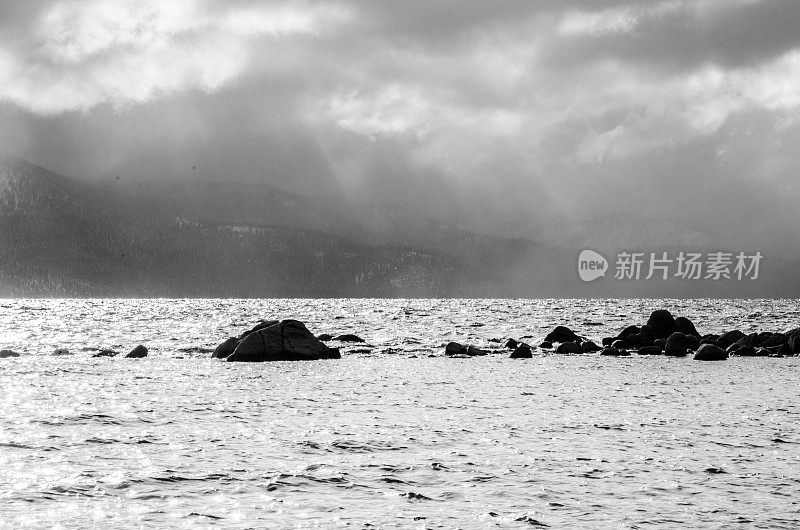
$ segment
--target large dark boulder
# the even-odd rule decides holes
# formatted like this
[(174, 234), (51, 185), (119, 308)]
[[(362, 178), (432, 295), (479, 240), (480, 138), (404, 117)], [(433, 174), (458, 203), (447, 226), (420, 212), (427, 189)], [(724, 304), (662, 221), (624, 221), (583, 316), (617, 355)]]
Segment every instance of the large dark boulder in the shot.
[(6, 349), (2, 349), (4, 350), (0, 350), (0, 359), (7, 358), (16, 357), (20, 357), (19, 353), (12, 350)]
[(664, 354), (668, 356), (678, 357), (682, 357), (687, 355), (689, 344), (687, 337), (683, 332), (675, 332), (668, 337), (665, 344)]
[(543, 340), (545, 342), (558, 343), (578, 341), (579, 340), (576, 334), (568, 327), (558, 325), (552, 331), (547, 334)]
[(634, 325), (632, 325), (625, 328), (618, 334), (617, 338), (622, 339), (634, 334), (641, 332), (641, 327)]
[(676, 331), (683, 333), (688, 336), (695, 336), (699, 338), (701, 336), (697, 331), (695, 326), (692, 321), (685, 317), (680, 316), (675, 319)]
[(532, 353), (531, 348), (525, 344), (521, 344), (511, 353), (510, 358), (514, 359), (523, 358), (532, 358)]
[(142, 345), (138, 345), (126, 355), (126, 358), (143, 358), (147, 357), (148, 353), (148, 349)]
[(706, 343), (707, 344), (702, 344), (695, 354), (694, 360), (703, 361), (711, 361), (728, 360), (728, 353), (720, 347)]
[(652, 327), (654, 339), (662, 338), (666, 338), (676, 331), (676, 322), (674, 316), (667, 310), (661, 309), (652, 312), (647, 322), (647, 325)]
[(745, 337), (744, 333), (738, 330), (733, 330), (727, 332), (723, 334), (717, 339), (717, 343), (722, 347), (725, 348)]
[(757, 333), (752, 333), (741, 338), (732, 344), (729, 348), (737, 348), (742, 346), (753, 347), (757, 346), (759, 334)]
[(544, 339), (545, 341), (562, 343), (569, 342), (580, 342), (582, 339), (570, 329), (564, 326), (557, 326), (554, 330), (549, 333)]
[[(238, 341), (233, 351), (227, 358), (227, 362), (252, 362), (336, 359), (341, 357), (338, 349), (326, 346), (309, 331), (303, 323), (295, 320), (284, 320), (279, 322), (275, 321), (268, 325), (259, 325)], [(224, 342), (217, 349), (223, 349)]]

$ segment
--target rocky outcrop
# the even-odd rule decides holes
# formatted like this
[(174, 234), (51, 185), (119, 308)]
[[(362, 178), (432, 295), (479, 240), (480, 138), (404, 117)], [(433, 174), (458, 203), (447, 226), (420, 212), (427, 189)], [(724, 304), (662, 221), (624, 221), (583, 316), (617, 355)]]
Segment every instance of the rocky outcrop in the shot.
[(532, 358), (532, 350), (528, 345), (524, 344), (519, 344), (513, 352), (511, 353), (510, 358), (514, 359), (525, 358)]
[(4, 350), (0, 350), (0, 359), (6, 358), (19, 357), (21, 357), (19, 353), (9, 349), (2, 349)]
[(303, 323), (295, 320), (265, 321), (236, 339), (228, 339), (218, 346), (211, 357), (224, 358), (229, 362), (256, 362), (336, 359), (341, 357), (339, 350), (335, 348), (329, 348), (310, 332)]

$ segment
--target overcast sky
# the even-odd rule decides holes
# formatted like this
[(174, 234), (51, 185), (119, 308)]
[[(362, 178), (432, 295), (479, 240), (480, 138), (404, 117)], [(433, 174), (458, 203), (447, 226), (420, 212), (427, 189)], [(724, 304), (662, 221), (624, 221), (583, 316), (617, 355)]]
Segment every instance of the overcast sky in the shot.
[(418, 203), (429, 208), (447, 196), (462, 209), (473, 207), (505, 214), (536, 212), (585, 218), (629, 212), (722, 234), (750, 247), (766, 240), (800, 248), (797, 234), (800, 220), (800, 3), (796, 0), (701, 0), (629, 1), (567, 0), (379, 2), (375, 0), (270, 2), (242, 0), (32, 0), (0, 3), (0, 147), (70, 176), (144, 178), (201, 177), (271, 182), (297, 190)]

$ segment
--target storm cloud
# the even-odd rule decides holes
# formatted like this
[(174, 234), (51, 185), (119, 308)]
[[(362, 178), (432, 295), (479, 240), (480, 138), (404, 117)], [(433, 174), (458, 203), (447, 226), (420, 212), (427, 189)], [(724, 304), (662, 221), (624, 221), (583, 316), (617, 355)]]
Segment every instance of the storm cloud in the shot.
[(404, 3), (363, 0), (324, 2), (53, 0), (0, 7), (0, 146), (63, 173), (99, 179), (116, 173), (132, 179), (179, 178), (200, 174), (205, 178), (271, 182), (296, 190), (402, 203), (489, 229), (547, 237), (542, 228), (557, 219), (584, 221), (602, 216), (628, 214), (700, 230), (724, 244), (750, 248), (765, 245), (790, 255), (800, 255), (797, 171), (800, 163), (800, 5), (795, 0), (532, 1), (443, 1)]

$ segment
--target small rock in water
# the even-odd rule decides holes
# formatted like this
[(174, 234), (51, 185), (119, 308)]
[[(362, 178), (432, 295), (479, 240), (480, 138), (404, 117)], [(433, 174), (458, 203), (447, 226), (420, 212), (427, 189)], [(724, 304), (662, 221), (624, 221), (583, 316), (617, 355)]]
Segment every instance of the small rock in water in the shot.
[(356, 342), (361, 343), (366, 341), (356, 335), (352, 334), (343, 334), (335, 337), (334, 340), (345, 342)]
[(514, 359), (523, 358), (532, 358), (532, 353), (531, 348), (525, 344), (521, 344), (511, 353), (510, 358)]
[(317, 336), (318, 340), (325, 342), (333, 340), (333, 336), (330, 334), (324, 333)]
[(509, 338), (504, 342), (503, 347), (507, 349), (516, 349), (519, 345), (518, 341), (512, 338)]
[(114, 357), (118, 355), (118, 352), (111, 350), (107, 349), (103, 349), (91, 356), (93, 357)]
[(147, 357), (148, 353), (148, 349), (142, 345), (138, 345), (130, 352), (126, 356), (126, 358), (143, 358)]
[(552, 349), (553, 345), (552, 342), (548, 341), (543, 341), (539, 346), (540, 348), (545, 349)]
[(603, 349), (591, 340), (587, 340), (580, 345), (582, 353), (590, 353), (597, 352)]
[(710, 344), (702, 344), (694, 356), (694, 360), (703, 361), (716, 361), (728, 359), (728, 353), (720, 347)]
[(564, 326), (558, 326), (546, 336), (544, 340), (550, 342), (557, 342), (561, 343), (570, 342), (580, 342), (582, 338), (577, 335), (570, 329)]
[(21, 357), (19, 353), (12, 350), (6, 349), (2, 350), (0, 350), (0, 359), (4, 358), (19, 357)]
[(55, 356), (70, 355), (70, 351), (68, 349), (64, 348), (59, 348), (53, 351), (52, 355)]

